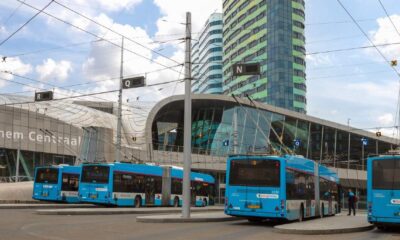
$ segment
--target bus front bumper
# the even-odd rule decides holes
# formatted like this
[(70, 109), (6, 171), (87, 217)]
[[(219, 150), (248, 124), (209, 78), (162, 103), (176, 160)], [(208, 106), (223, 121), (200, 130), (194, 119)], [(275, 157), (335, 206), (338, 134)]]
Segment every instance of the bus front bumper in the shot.
[(382, 224), (395, 225), (399, 226), (400, 224), (400, 217), (380, 217), (368, 216), (368, 222), (372, 224)]

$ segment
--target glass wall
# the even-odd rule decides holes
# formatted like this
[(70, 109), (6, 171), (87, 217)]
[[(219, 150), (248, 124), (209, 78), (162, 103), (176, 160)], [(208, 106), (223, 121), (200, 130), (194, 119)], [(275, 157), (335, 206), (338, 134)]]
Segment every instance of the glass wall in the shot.
[[(252, 107), (226, 103), (222, 104), (217, 101), (193, 100), (192, 145), (193, 153), (217, 156), (225, 156), (235, 153), (241, 154), (252, 153), (271, 153), (273, 149), (277, 154), (291, 154), (302, 155), (328, 166), (344, 168), (365, 169), (365, 161), (369, 154), (384, 153), (394, 147), (389, 143), (367, 137), (313, 122)], [(153, 146), (154, 150), (177, 151), (183, 151), (183, 104), (171, 103), (160, 110), (153, 125)], [(166, 132), (170, 133), (166, 141)]]
[(65, 164), (74, 165), (75, 160), (75, 156), (60, 155), (47, 153), (43, 153), (28, 151), (22, 151), (18, 154), (18, 150), (4, 149), (0, 149), (0, 164), (2, 171), (0, 171), (0, 182), (10, 182), (15, 181), (15, 179), (17, 168), (17, 159), (19, 155), (19, 167), (18, 169), (19, 181), (33, 180), (35, 167), (42, 166), (56, 165), (61, 164)]

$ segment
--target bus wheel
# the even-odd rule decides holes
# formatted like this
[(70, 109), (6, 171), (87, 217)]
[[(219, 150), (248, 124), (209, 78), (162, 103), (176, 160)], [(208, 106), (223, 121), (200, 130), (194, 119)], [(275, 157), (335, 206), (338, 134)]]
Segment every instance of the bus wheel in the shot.
[(299, 211), (299, 222), (300, 222), (304, 221), (304, 207), (302, 203)]
[(135, 208), (140, 208), (141, 206), (141, 197), (137, 196), (135, 199), (134, 205), (135, 203)]
[(176, 207), (179, 207), (179, 199), (180, 198), (176, 197), (174, 199), (174, 205), (172, 206)]
[(320, 217), (323, 218), (325, 217), (325, 211), (324, 204), (321, 205), (321, 210)]

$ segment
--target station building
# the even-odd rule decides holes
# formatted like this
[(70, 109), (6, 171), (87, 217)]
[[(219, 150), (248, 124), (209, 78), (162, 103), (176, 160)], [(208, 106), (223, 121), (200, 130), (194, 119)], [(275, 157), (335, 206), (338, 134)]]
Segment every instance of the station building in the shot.
[[(381, 154), (397, 147), (397, 140), (389, 137), (379, 136), (372, 132), (362, 130), (277, 107), (244, 99), (219, 95), (197, 94), (192, 96), (192, 166), (194, 170), (214, 174), (218, 184), (217, 198), (222, 202), (224, 194), (226, 159), (229, 154), (268, 153), (301, 155), (335, 169), (341, 179), (343, 187), (355, 188), (360, 194), (360, 204), (363, 204), (366, 184), (366, 158), (370, 155)], [(31, 98), (18, 96), (0, 95), (0, 181), (31, 180), (35, 166), (55, 164), (78, 164), (84, 162), (113, 162), (115, 158), (115, 148), (117, 124), (116, 103), (66, 100), (56, 100), (45, 102), (33, 102)], [(138, 102), (123, 106), (121, 160), (133, 162), (183, 166), (183, 141), (184, 95), (170, 97), (156, 103)]]

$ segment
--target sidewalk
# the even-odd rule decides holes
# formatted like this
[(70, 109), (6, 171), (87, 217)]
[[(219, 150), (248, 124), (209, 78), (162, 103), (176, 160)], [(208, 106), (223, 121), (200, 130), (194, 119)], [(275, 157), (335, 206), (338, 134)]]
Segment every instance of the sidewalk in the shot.
[[(154, 207), (132, 208), (120, 208), (115, 207), (111, 208), (78, 208), (70, 209), (72, 208), (64, 209), (57, 209), (41, 210), (37, 210), (36, 213), (40, 215), (101, 215), (124, 214), (166, 214), (177, 213), (181, 212), (181, 208), (165, 207)], [(223, 206), (211, 206), (207, 207), (195, 207), (191, 208), (191, 212), (223, 212)]]
[(317, 235), (324, 234), (333, 234), (346, 233), (366, 231), (370, 230), (375, 227), (367, 222), (367, 217), (364, 213), (356, 216), (349, 216), (342, 214), (336, 216), (306, 220), (302, 222), (298, 222), (280, 225), (274, 226), (274, 232), (293, 234)]
[(191, 214), (191, 218), (184, 218), (179, 214), (162, 215), (142, 216), (136, 217), (136, 221), (138, 222), (149, 223), (188, 223), (211, 222), (216, 222), (233, 221), (241, 219), (239, 218), (230, 216), (223, 214), (225, 213), (221, 211), (219, 212), (196, 213)]

